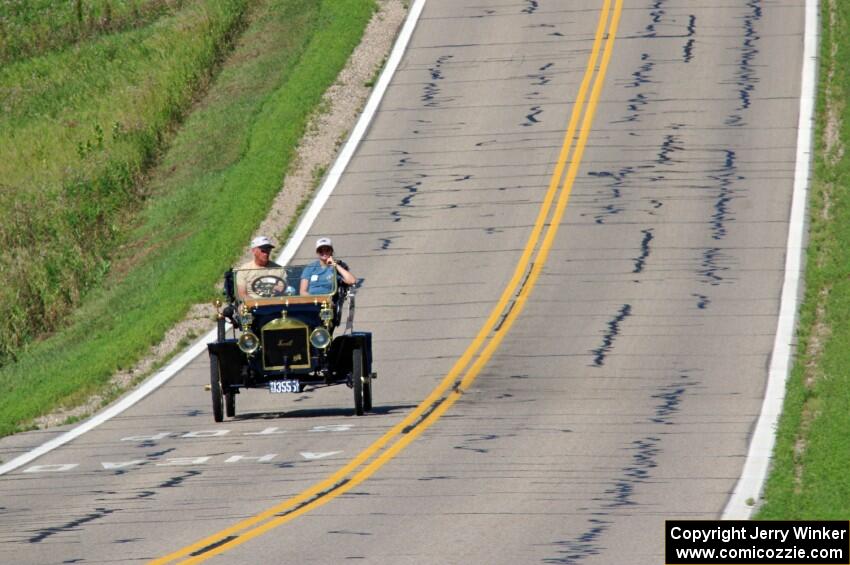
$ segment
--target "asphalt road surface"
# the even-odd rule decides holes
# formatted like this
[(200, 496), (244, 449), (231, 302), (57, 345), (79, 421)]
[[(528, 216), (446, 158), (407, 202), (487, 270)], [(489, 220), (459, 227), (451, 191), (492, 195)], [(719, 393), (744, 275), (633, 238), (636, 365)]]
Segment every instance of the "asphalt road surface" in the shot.
[[(237, 418), (214, 425), (208, 391), (208, 359), (202, 355), (161, 389), (121, 416), (0, 480), (0, 563), (109, 563), (189, 558), (224, 563), (553, 563), (663, 563), (663, 519), (718, 518), (739, 476), (762, 399), (779, 306), (792, 186), (802, 49), (803, 1), (574, 0), (429, 0), (376, 119), (299, 255), (309, 259), (315, 235), (333, 236), (337, 252), (365, 282), (358, 296), (356, 328), (375, 332), (375, 413), (354, 418), (351, 391), (342, 385), (298, 397), (249, 390), (238, 397)], [(58, 433), (54, 430), (8, 438), (0, 444), (3, 460)]]

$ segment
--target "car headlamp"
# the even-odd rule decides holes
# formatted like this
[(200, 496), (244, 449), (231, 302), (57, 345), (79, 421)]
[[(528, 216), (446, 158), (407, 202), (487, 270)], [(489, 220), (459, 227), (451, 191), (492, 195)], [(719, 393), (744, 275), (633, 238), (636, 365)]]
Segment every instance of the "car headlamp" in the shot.
[(325, 306), (320, 310), (319, 315), (320, 319), (324, 322), (327, 322), (333, 319), (333, 312), (331, 308)]
[(311, 334), (309, 339), (311, 344), (314, 347), (318, 349), (325, 349), (330, 345), (331, 339), (330, 332), (329, 334), (328, 330), (322, 327), (316, 327)]
[(250, 355), (256, 352), (259, 347), (259, 339), (255, 334), (249, 331), (245, 331), (239, 338), (237, 343), (240, 350), (245, 354)]

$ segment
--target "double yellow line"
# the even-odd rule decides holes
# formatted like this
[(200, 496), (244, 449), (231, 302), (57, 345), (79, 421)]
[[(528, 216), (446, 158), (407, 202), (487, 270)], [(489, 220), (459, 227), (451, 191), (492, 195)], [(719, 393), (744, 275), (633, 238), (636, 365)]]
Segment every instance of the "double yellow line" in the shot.
[(197, 542), (151, 562), (155, 564), (166, 564), (183, 558), (182, 563), (196, 563), (234, 548), (330, 501), (363, 482), (406, 447), (445, 413), (472, 383), (498, 347), (523, 308), (547, 259), (564, 213), (585, 147), (611, 55), (624, 0), (604, 0), (588, 63), (570, 119), (556, 166), (532, 231), (511, 279), (485, 323), (472, 342), (438, 386), (406, 417), (335, 473), (297, 495)]

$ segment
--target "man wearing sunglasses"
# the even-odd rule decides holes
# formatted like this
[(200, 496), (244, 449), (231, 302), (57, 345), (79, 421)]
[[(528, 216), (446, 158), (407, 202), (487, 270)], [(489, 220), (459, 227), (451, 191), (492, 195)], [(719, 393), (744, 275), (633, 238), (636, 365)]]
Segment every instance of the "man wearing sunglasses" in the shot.
[(335, 260), (333, 256), (334, 249), (331, 239), (326, 237), (321, 237), (316, 242), (316, 252), (318, 256), (318, 260), (310, 264), (302, 270), (300, 285), (300, 294), (329, 294), (334, 290), (333, 278), (338, 276), (341, 283), (348, 286), (353, 285), (357, 280), (344, 262)]
[(265, 236), (257, 236), (251, 242), (251, 251), (254, 258), (240, 267), (240, 269), (260, 269), (272, 267), (281, 267), (276, 263), (270, 260), (270, 255), (274, 246), (269, 238)]
[[(243, 300), (249, 298), (248, 288), (251, 288), (253, 283), (257, 279), (269, 273), (263, 269), (274, 268), (278, 268), (281, 266), (270, 259), (270, 255), (274, 246), (271, 240), (266, 236), (257, 236), (250, 243), (253, 259), (242, 265), (239, 269), (236, 282), (237, 290), (237, 295)], [(246, 272), (246, 270), (254, 270), (254, 272)]]

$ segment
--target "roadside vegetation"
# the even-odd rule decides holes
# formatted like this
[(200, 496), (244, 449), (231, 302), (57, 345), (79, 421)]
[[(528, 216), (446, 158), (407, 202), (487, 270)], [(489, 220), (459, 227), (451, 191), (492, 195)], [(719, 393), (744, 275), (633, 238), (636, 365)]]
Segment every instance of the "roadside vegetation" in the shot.
[[(145, 27), (99, 36), (91, 42), (15, 63), (9, 67), (32, 65), (39, 73), (0, 69), (0, 88), (40, 89), (41, 103), (22, 95), (13, 115), (0, 118), (13, 125), (17, 141), (0, 148), (0, 153), (65, 139), (63, 166), (53, 164), (53, 149), (40, 151), (43, 160), (34, 176), (0, 168), (4, 206), (32, 206), (30, 214), (13, 214), (14, 221), (0, 242), (0, 248), (20, 250), (8, 264), (37, 263), (43, 270), (31, 298), (25, 299), (17, 279), (3, 289), (15, 307), (49, 303), (39, 297), (57, 292), (69, 315), (51, 337), (33, 341), (0, 369), (0, 436), (24, 429), (33, 418), (62, 406), (76, 404), (104, 386), (114, 372), (133, 366), (196, 303), (213, 299), (223, 271), (236, 260), (278, 191), (309, 117), (359, 41), (375, 6), (372, 0), (260, 0), (247, 11), (240, 1), (185, 2), (177, 11)], [(175, 80), (148, 78), (147, 72), (158, 73), (197, 40), (211, 52), (206, 75), (176, 62)], [(151, 110), (153, 117), (167, 117), (152, 131), (137, 116), (174, 92), (187, 95), (186, 104)], [(99, 115), (100, 106), (118, 108), (111, 100), (125, 89), (134, 108)], [(45, 79), (30, 87), (26, 81), (43, 73), (58, 73), (63, 64), (65, 83)], [(64, 319), (43, 310), (17, 314), (17, 320)], [(81, 281), (67, 291), (68, 268), (62, 262), (89, 261), (72, 267)], [(87, 49), (100, 50), (104, 63), (82, 65)], [(217, 65), (236, 29), (242, 33), (223, 65)], [(31, 326), (20, 339), (44, 334), (54, 328)], [(215, 4), (220, 11), (210, 15), (183, 16)], [(205, 36), (199, 32), (200, 21), (211, 30)], [(209, 85), (204, 84), (213, 69), (218, 73)], [(70, 116), (62, 113), (66, 107), (80, 109)], [(123, 61), (112, 66), (108, 54)], [(125, 144), (146, 149), (133, 153)], [(145, 141), (134, 146), (127, 137)], [(146, 60), (155, 63), (142, 72)], [(40, 104), (28, 114), (26, 106)], [(70, 248), (60, 243), (70, 238)]]
[(63, 1), (49, 0), (3, 0), (0, 16), (0, 64), (40, 54), (107, 33), (143, 26), (180, 8), (186, 0), (67, 0)]
[[(184, 9), (170, 13), (138, 29), (108, 34), (62, 49), (0, 65), (0, 132), (0, 230), (0, 268), (5, 282), (0, 288), (0, 364), (10, 361), (34, 338), (56, 329), (89, 289), (101, 282), (110, 267), (112, 245), (122, 230), (123, 216), (137, 207), (146, 195), (144, 176), (168, 138), (168, 133), (190, 106), (197, 92), (202, 90), (241, 25), (247, 0), (186, 1)], [(27, 5), (33, 16), (47, 12), (47, 3)], [(32, 25), (39, 29), (50, 24), (37, 17)], [(95, 6), (111, 5), (102, 0)]]
[(850, 513), (850, 415), (850, 104), (850, 3), (839, 0), (822, 0), (821, 5), (821, 37), (815, 161), (810, 197), (810, 237), (807, 254), (805, 299), (802, 306), (798, 334), (797, 359), (790, 378), (785, 404), (779, 427), (772, 471), (767, 482), (763, 505), (757, 515), (757, 519), (822, 519), (845, 520)]

